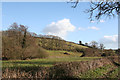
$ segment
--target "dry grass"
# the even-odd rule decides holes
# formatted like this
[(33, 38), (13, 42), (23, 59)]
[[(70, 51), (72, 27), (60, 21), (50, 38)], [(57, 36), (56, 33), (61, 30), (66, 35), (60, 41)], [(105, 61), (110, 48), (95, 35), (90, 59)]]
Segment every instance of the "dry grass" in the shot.
[[(3, 78), (39, 78), (43, 79), (48, 78), (52, 79), (61, 78), (73, 78), (77, 77), (77, 75), (81, 74), (79, 73), (83, 74), (89, 70), (95, 69), (106, 65), (111, 65), (113, 64), (109, 61), (111, 60), (105, 59), (96, 59), (98, 60), (86, 61), (82, 61), (78, 62), (80, 61), (76, 62), (78, 61), (72, 62), (64, 62), (58, 63), (52, 67), (47, 67), (29, 66), (19, 67), (7, 68), (3, 70)], [(106, 68), (105, 69), (103, 68), (104, 69), (100, 69), (103, 70), (104, 73)], [(101, 71), (99, 74), (99, 71), (98, 74), (95, 75), (101, 74)]]

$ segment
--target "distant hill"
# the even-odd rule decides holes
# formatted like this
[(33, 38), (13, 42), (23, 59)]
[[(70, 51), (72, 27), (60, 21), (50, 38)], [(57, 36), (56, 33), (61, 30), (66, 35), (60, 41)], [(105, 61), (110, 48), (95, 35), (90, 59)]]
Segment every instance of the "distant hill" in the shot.
[(38, 45), (48, 50), (58, 50), (71, 51), (76, 51), (76, 47), (81, 49), (88, 48), (87, 46), (81, 45), (73, 42), (69, 42), (64, 40), (51, 38), (39, 37), (35, 37), (37, 40)]

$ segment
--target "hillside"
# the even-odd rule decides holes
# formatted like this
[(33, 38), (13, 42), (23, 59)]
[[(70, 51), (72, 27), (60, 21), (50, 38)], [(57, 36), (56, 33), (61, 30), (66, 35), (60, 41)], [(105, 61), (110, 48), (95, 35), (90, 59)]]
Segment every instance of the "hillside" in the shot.
[(80, 40), (79, 44), (72, 42), (66, 41), (56, 36), (49, 35), (45, 36), (42, 35), (40, 38), (40, 36), (36, 37), (26, 30), (25, 26), (21, 25), (16, 30), (16, 27), (5, 31), (3, 31), (2, 36), (2, 74), (3, 78), (37, 78), (44, 79), (46, 78), (56, 80), (56, 79), (65, 78), (79, 78), (77, 79), (84, 78), (104, 78), (108, 77), (108, 78), (112, 77), (114, 78), (118, 76), (118, 68), (116, 67), (119, 67), (118, 58), (116, 55), (117, 52), (113, 50), (103, 50), (103, 51), (100, 49), (84, 45)]
[(82, 49), (89, 48), (87, 46), (81, 45), (73, 42), (69, 42), (64, 40), (55, 39), (51, 38), (47, 38), (35, 37), (37, 40), (38, 45), (48, 50), (59, 50), (70, 51), (74, 51), (75, 53), (76, 49), (77, 48)]

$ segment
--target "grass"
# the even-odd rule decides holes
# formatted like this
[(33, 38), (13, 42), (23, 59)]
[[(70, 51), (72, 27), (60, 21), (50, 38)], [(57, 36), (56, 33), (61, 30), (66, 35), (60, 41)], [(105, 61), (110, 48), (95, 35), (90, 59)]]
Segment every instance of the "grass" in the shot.
[(67, 58), (52, 58), (40, 59), (26, 60), (15, 60), (5, 61), (1, 62), (4, 63), (2, 65), (3, 69), (5, 67), (16, 67), (29, 66), (39, 66), (50, 67), (54, 65), (55, 63), (62, 62), (68, 62), (75, 61), (79, 61), (92, 60), (96, 58), (89, 57), (91, 58), (87, 57), (86, 58), (74, 57), (69, 57), (71, 58), (65, 57)]
[[(36, 72), (40, 69), (44, 68), (46, 69), (53, 66), (57, 63), (66, 62), (84, 61), (87, 61), (95, 59), (101, 58), (103, 57), (79, 57), (83, 54), (81, 53), (74, 52), (62, 51), (53, 51), (47, 50), (48, 54), (49, 52), (49, 57), (47, 58), (40, 59), (24, 60), (14, 60), (2, 61), (2, 67), (3, 71), (5, 72), (4, 70), (8, 69), (12, 70), (17, 69), (15, 70), (19, 69), (18, 70), (20, 69), (21, 72), (22, 70), (29, 73), (30, 70), (33, 75), (35, 71)], [(78, 77), (81, 78), (99, 78), (108, 76), (106, 77), (111, 78), (116, 78), (118, 75), (118, 68), (113, 69), (114, 66), (110, 65), (107, 65), (99, 68), (93, 69), (95, 70), (90, 70), (84, 73), (79, 75)], [(66, 52), (70, 54), (70, 55), (63, 54)], [(112, 68), (113, 70), (110, 69)], [(41, 67), (43, 68), (40, 68)]]
[[(76, 47), (85, 48), (89, 48), (86, 46), (79, 45), (77, 44), (73, 44), (72, 42), (71, 46), (72, 45)], [(68, 44), (71, 44), (69, 43), (68, 41)]]
[[(116, 75), (118, 72), (117, 72), (118, 68), (114, 68), (114, 66), (111, 65), (105, 65), (105, 66), (99, 68), (97, 68), (93, 70), (90, 70), (87, 72), (83, 74), (81, 74), (79, 75), (79, 78), (105, 78), (105, 76), (107, 76), (107, 73), (110, 72), (112, 68), (114, 70), (114, 72), (111, 73), (111, 75), (110, 74), (108, 78), (111, 78), (110, 76), (114, 76), (114, 77), (112, 77), (112, 78), (116, 78), (116, 76), (113, 75)], [(115, 70), (114, 70), (115, 69)]]
[(8, 68), (13, 67), (27, 67), (25, 66), (30, 67), (36, 66), (37, 67), (41, 66), (46, 67), (50, 67), (57, 63), (61, 62), (65, 62), (80, 61), (85, 61), (92, 60), (97, 58), (101, 58), (99, 57), (80, 57), (81, 53), (79, 53), (67, 52), (71, 55), (62, 54), (67, 51), (48, 51), (49, 53), (49, 57), (48, 58), (40, 59), (25, 60), (16, 60), (2, 61), (2, 67), (5, 68), (10, 67)]
[(110, 72), (110, 73), (106, 76), (110, 78), (114, 78), (118, 77), (118, 70), (120, 70), (120, 67), (119, 67), (117, 68), (116, 68)]
[[(74, 52), (62, 51), (56, 51), (52, 50), (54, 51), (47, 50), (47, 51), (49, 54), (49, 59), (50, 57), (53, 58), (60, 58), (73, 57), (78, 57), (82, 55), (82, 53)], [(70, 55), (63, 54), (66, 52), (70, 54)]]

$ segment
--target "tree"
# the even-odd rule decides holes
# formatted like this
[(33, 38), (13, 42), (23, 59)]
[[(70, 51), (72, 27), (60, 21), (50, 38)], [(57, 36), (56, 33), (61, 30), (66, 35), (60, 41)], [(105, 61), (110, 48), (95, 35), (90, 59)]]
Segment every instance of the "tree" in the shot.
[(82, 41), (79, 41), (80, 46), (82, 43)]
[(26, 37), (27, 33), (27, 27), (23, 26), (25, 25), (20, 25), (20, 29), (22, 33), (23, 31), (23, 38), (21, 44), (22, 48), (25, 48), (26, 47), (26, 43), (27, 35)]
[[(21, 47), (21, 42), (20, 44), (21, 40), (20, 41), (21, 37), (19, 30), (19, 25), (18, 27), (17, 23), (13, 23), (8, 29), (9, 30), (3, 31), (2, 32), (2, 41), (3, 45), (2, 43), (2, 48), (3, 52), (2, 50), (2, 56), (8, 58), (8, 59), (13, 58), (15, 59), (15, 54), (16, 56), (17, 54), (16, 58), (19, 58), (17, 56), (19, 56), (18, 52), (19, 54), (21, 50), (21, 49), (20, 45)], [(12, 57), (10, 56), (13, 55)]]
[(104, 50), (105, 47), (104, 44), (100, 44), (99, 47), (101, 50)]
[(88, 43), (85, 43), (86, 46), (88, 46)]
[(98, 48), (98, 43), (95, 41), (91, 41), (90, 44), (90, 46), (94, 48)]
[(31, 36), (27, 34), (29, 34), (27, 30), (28, 28), (23, 25), (18, 25), (17, 23), (13, 23), (8, 29), (9, 30), (3, 31), (2, 32), (2, 41), (3, 45), (2, 43), (3, 49), (2, 47), (3, 50), (2, 55), (5, 57), (14, 59), (18, 59), (18, 56), (20, 59), (20, 55), (22, 60), (23, 58), (26, 54), (25, 52), (27, 47), (28, 47), (34, 43), (34, 41), (32, 37), (29, 37)]
[(104, 44), (100, 44), (99, 47), (101, 50), (102, 55), (103, 53), (103, 51), (105, 47)]
[(28, 33), (28, 28), (26, 26), (22, 25), (17, 25), (17, 23), (13, 23), (8, 30), (2, 31), (2, 44), (3, 42), (2, 47), (2, 55), (3, 59), (9, 59), (7, 60), (14, 59), (19, 59), (23, 60), (29, 58), (29, 59), (36, 58), (43, 58), (48, 56), (46, 51), (44, 49), (37, 45), (36, 41), (36, 37), (35, 39), (34, 36), (31, 35), (29, 31)]
[[(102, 1), (104, 0), (100, 0), (97, 2), (91, 2), (90, 9), (88, 9), (84, 12), (89, 13), (90, 13), (89, 19), (91, 20), (95, 19), (99, 20), (102, 16), (112, 17), (113, 15), (113, 17), (118, 15), (120, 12), (120, 1), (116, 0), (108, 0)], [(71, 7), (76, 8), (79, 2), (79, 0), (74, 0), (76, 1), (72, 0), (69, 0), (74, 2), (72, 3), (76, 4)]]
[(26, 26), (22, 25), (18, 25), (17, 23), (13, 23), (10, 27), (9, 29), (8, 27), (8, 36), (9, 36), (15, 40), (14, 43), (16, 44), (17, 42), (19, 46), (20, 44), (22, 48), (25, 48), (26, 44), (26, 39), (28, 38), (27, 35), (28, 31), (27, 30), (28, 28)]

